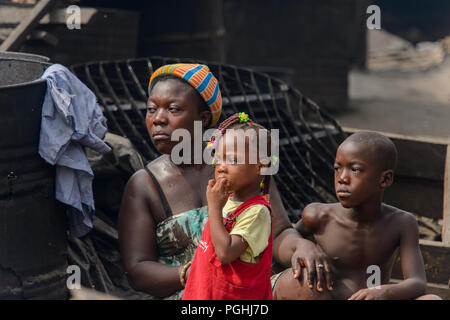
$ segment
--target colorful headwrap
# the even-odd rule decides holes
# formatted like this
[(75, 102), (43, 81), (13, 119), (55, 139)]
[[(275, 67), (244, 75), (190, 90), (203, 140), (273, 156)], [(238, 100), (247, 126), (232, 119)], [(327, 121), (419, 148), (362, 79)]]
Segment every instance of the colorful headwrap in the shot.
[(194, 64), (172, 64), (170, 65), (166, 65), (159, 68), (153, 73), (150, 79), (148, 89), (150, 94), (153, 80), (157, 77), (166, 74), (174, 75), (179, 77), (189, 83), (193, 87), (194, 87), (204, 100), (211, 110), (212, 117), (210, 127), (214, 127), (218, 121), (222, 110), (222, 98), (218, 82), (217, 80), (206, 65)]

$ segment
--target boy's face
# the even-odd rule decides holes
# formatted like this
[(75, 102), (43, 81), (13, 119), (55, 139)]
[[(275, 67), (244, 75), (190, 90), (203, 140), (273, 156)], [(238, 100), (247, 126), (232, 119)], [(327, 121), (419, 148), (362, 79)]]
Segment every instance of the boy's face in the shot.
[[(226, 133), (219, 141), (215, 156), (216, 163), (215, 168), (215, 176), (216, 180), (223, 178), (227, 179), (230, 185), (230, 192), (237, 192), (246, 188), (254, 188), (255, 186), (259, 186), (260, 178), (260, 163), (249, 163), (249, 154), (254, 151), (249, 149), (249, 138), (242, 139), (237, 139), (231, 134)], [(243, 146), (238, 147), (239, 140), (241, 140), (241, 143), (245, 143), (245, 149)], [(237, 161), (243, 159), (245, 159), (244, 164)]]
[(376, 160), (373, 153), (369, 148), (365, 147), (358, 143), (350, 142), (345, 142), (338, 147), (334, 167), (334, 177), (336, 194), (343, 207), (348, 208), (357, 207), (373, 197), (379, 197), (382, 189), (382, 171), (380, 165), (376, 164)]

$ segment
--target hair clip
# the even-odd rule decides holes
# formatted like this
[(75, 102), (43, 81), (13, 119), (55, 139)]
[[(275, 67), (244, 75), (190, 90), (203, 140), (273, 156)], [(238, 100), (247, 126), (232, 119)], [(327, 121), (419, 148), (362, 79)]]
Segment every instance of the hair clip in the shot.
[(273, 164), (274, 165), (276, 165), (279, 159), (279, 157), (274, 155), (272, 156)]
[(208, 148), (212, 148), (216, 149), (218, 144), (217, 140), (212, 140), (208, 142), (207, 146)]
[(247, 122), (249, 120), (249, 116), (244, 112), (240, 112), (239, 115), (239, 119), (241, 123), (243, 122)]

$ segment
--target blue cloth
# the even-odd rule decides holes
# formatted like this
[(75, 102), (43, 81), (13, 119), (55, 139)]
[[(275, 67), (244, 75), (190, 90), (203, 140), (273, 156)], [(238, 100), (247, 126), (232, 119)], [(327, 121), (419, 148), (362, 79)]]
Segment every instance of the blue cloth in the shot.
[(79, 237), (88, 233), (93, 228), (92, 221), (95, 210), (92, 187), (93, 173), (84, 150), (85, 146), (100, 153), (110, 152), (111, 148), (103, 140), (107, 131), (106, 119), (103, 115), (100, 107), (93, 92), (65, 67), (59, 64), (55, 64), (47, 68), (41, 78), (47, 80), (47, 89), (43, 104), (42, 111), (39, 151), (40, 156), (49, 163), (56, 166), (55, 187), (55, 193), (56, 199), (68, 205), (67, 209), (68, 223), (70, 234), (75, 237)]

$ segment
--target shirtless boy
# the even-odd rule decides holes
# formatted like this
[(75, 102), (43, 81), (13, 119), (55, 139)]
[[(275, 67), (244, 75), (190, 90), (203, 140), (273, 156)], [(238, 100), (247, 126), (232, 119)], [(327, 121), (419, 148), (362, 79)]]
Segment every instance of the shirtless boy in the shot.
[[(303, 266), (312, 269), (325, 269), (320, 274), (325, 274), (325, 279), (320, 278), (313, 283), (306, 283), (306, 268), (294, 280), (289, 269), (282, 274), (277, 281), (274, 290), (274, 299), (347, 299), (351, 300), (376, 299), (431, 299), (440, 297), (430, 295), (425, 297), (426, 279), (423, 261), (418, 245), (418, 227), (414, 216), (407, 212), (382, 203), (384, 191), (393, 183), (394, 171), (397, 159), (397, 151), (391, 140), (384, 136), (373, 132), (358, 132), (348, 137), (338, 148), (334, 166), (335, 191), (339, 202), (331, 204), (313, 203), (304, 208), (302, 219), (295, 226), (303, 236), (315, 242), (329, 258), (327, 262), (313, 266)], [(399, 253), (404, 280), (396, 284), (389, 284), (392, 267)], [(372, 287), (376, 267), (379, 271), (379, 288)], [(324, 288), (324, 283), (333, 283)]]

